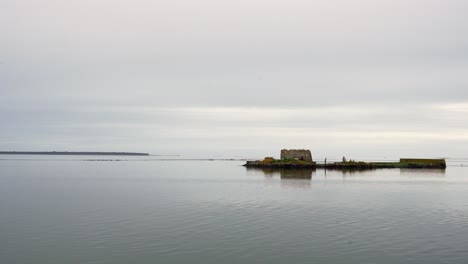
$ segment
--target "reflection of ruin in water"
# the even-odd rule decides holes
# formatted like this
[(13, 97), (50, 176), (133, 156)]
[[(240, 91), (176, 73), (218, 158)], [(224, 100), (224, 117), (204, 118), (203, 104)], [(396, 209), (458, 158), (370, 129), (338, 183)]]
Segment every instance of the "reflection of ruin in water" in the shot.
[(284, 169), (276, 168), (278, 169), (272, 168), (247, 168), (247, 172), (257, 174), (257, 172), (261, 172), (264, 176), (270, 178), (279, 177), (281, 180), (281, 186), (287, 188), (310, 188), (311, 182), (312, 177), (315, 172), (315, 169), (308, 168), (306, 169)]
[(249, 172), (263, 172), (264, 176), (269, 177), (273, 177), (278, 176), (282, 179), (306, 179), (311, 180), (312, 176), (315, 171), (315, 169), (308, 168), (300, 169), (293, 169), (271, 168), (247, 168), (248, 173)]
[(280, 175), (281, 179), (305, 179), (310, 180), (312, 179), (312, 175), (315, 170), (313, 169), (292, 169), (294, 170), (288, 169), (282, 169), (284, 170), (280, 170)]

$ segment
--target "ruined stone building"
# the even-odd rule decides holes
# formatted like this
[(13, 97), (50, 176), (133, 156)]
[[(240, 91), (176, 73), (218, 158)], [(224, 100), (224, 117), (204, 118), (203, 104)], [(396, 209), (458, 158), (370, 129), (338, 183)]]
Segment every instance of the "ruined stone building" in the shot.
[(282, 150), (281, 151), (281, 159), (296, 159), (308, 162), (313, 162), (311, 152), (310, 150), (300, 149), (284, 149)]

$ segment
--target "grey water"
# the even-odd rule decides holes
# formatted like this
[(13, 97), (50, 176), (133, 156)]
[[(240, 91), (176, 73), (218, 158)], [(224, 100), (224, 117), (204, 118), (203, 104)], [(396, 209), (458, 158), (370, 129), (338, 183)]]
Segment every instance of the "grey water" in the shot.
[(38, 158), (0, 158), (0, 263), (300, 263), (468, 263), (468, 168), (459, 165), (466, 160), (454, 160), (446, 170), (405, 170), (395, 169), (349, 172), (316, 170), (280, 171), (249, 169), (242, 167), (242, 161), (225, 161), (128, 159)]

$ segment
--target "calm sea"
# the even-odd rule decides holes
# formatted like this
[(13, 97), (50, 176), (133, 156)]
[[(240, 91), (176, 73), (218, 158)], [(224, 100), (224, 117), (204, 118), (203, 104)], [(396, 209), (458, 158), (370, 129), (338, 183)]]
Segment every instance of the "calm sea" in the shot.
[(404, 170), (396, 169), (359, 172), (347, 172), (316, 170), (288, 171), (249, 170), (241, 166), (243, 161), (211, 161), (155, 160), (148, 158), (101, 160), (97, 157), (0, 157), (0, 263), (61, 263), (204, 263), (393, 263), (468, 263), (468, 167), (461, 167), (462, 160), (453, 160), (447, 170)]

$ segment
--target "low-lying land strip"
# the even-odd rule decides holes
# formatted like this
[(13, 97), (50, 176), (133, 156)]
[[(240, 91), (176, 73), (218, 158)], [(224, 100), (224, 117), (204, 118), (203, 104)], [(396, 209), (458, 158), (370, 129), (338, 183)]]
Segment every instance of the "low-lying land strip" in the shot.
[(127, 152), (78, 152), (58, 151), (0, 151), (0, 155), (96, 155), (117, 156), (149, 156), (149, 153)]

